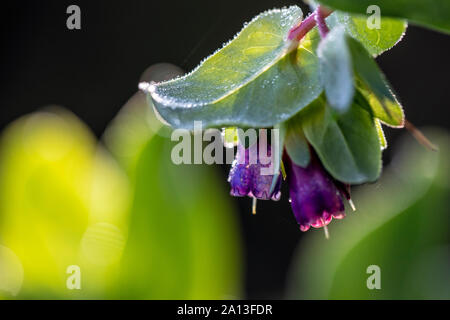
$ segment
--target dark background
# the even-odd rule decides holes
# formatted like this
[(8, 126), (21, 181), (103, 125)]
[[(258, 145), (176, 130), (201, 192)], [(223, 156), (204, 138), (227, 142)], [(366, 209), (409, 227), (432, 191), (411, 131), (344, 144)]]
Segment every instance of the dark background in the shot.
[[(132, 94), (136, 92), (140, 76), (147, 67), (157, 62), (170, 62), (190, 71), (200, 60), (220, 47), (242, 28), (243, 23), (263, 10), (300, 3), (293, 1), (261, 0), (257, 1), (230, 0), (223, 3), (209, 0), (173, 1), (132, 0), (124, 1), (85, 1), (39, 0), (2, 3), (1, 97), (0, 124), (1, 129), (16, 118), (51, 104), (63, 105), (80, 117), (100, 137), (108, 123)], [(377, 59), (404, 106), (407, 118), (418, 127), (433, 125), (448, 127), (449, 73), (450, 37), (410, 25), (403, 41), (393, 49)], [(287, 190), (283, 189), (284, 195), (280, 202), (259, 202), (257, 216), (250, 215), (251, 199), (236, 199), (241, 212), (246, 261), (246, 291), (249, 298), (280, 298), (285, 285), (285, 278), (293, 251), (302, 236), (292, 215), (287, 200)], [(66, 9), (71, 3), (81, 7), (81, 30), (67, 30), (66, 25)], [(395, 144), (396, 130), (387, 128), (386, 133), (391, 145)], [(390, 159), (389, 148), (384, 155), (386, 164)], [(224, 184), (228, 168), (223, 166)]]

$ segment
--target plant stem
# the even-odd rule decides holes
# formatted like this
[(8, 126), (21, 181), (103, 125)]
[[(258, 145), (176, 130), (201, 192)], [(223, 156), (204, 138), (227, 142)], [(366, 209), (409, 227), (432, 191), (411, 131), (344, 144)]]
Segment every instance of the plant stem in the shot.
[(317, 24), (320, 35), (322, 39), (325, 38), (329, 31), (329, 29), (325, 21), (325, 19), (331, 12), (327, 9), (326, 9), (319, 5), (316, 10), (315, 20)]
[[(295, 40), (300, 41), (310, 30), (316, 26), (316, 16), (319, 15), (325, 26), (328, 31), (328, 28), (323, 20), (329, 16), (333, 11), (319, 6), (318, 6), (315, 11), (306, 18), (298, 25), (294, 27), (289, 31), (288, 38), (290, 40)], [(322, 30), (321, 32), (319, 26), (319, 30), (322, 36)]]
[(404, 123), (404, 127), (409, 131), (418, 142), (427, 148), (432, 151), (437, 151), (439, 150), (438, 146), (437, 146), (430, 141), (420, 130), (415, 127), (412, 123), (405, 119)]

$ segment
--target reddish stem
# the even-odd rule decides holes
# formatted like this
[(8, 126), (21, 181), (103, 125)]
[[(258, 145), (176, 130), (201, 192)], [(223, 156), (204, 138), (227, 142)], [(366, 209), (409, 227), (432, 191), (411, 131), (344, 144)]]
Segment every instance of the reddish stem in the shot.
[(405, 119), (404, 122), (404, 126), (413, 136), (418, 142), (424, 146), (432, 151), (437, 151), (439, 150), (438, 146), (437, 146), (430, 141), (420, 130), (415, 127), (412, 123)]
[(294, 27), (289, 31), (288, 38), (290, 40), (294, 40), (295, 38), (298, 42), (299, 41), (305, 36), (307, 32), (311, 30), (315, 25), (316, 24), (315, 17), (316, 12), (313, 12), (298, 25)]
[[(310, 30), (316, 26), (316, 17), (320, 11), (319, 17), (323, 20), (331, 14), (333, 11), (319, 6), (317, 9), (306, 18), (298, 25), (294, 27), (289, 31), (288, 38), (290, 40), (295, 40), (300, 41)], [(319, 28), (320, 33), (322, 33)], [(326, 26), (325, 22), (323, 22), (325, 25)]]
[(316, 10), (317, 12), (315, 16), (315, 20), (317, 24), (320, 35), (322, 39), (325, 38), (329, 31), (329, 29), (325, 21), (325, 19), (331, 12), (328, 10), (319, 5)]

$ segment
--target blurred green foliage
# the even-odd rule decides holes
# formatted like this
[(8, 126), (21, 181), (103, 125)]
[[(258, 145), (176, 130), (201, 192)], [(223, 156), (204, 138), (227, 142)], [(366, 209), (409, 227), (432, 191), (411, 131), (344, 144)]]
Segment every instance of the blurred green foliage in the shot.
[[(71, 114), (60, 109), (54, 109), (47, 112), (41, 112), (20, 118), (10, 125), (2, 135), (0, 162), (0, 244), (4, 250), (10, 250), (15, 256), (16, 261), (23, 269), (23, 284), (20, 291), (22, 279), (18, 278), (16, 283), (0, 283), (0, 287), (7, 299), (8, 293), (17, 294), (18, 298), (92, 297), (103, 294), (114, 281), (115, 272), (126, 235), (126, 211), (128, 199), (128, 185), (126, 177), (102, 148), (97, 148), (95, 139), (86, 127)], [(80, 291), (70, 291), (66, 289), (66, 268), (71, 265), (79, 265), (83, 271), (83, 283), (91, 283)], [(0, 264), (3, 278), (9, 278), (11, 274), (16, 274), (15, 264), (10, 264), (7, 259), (1, 259)]]
[[(149, 299), (216, 299), (240, 297), (240, 234), (234, 219), (234, 211), (229, 202), (228, 193), (222, 181), (215, 173), (213, 168), (196, 165), (174, 165), (170, 159), (173, 144), (170, 140), (170, 129), (160, 124), (156, 119), (153, 112), (146, 106), (144, 93), (137, 93), (124, 108), (106, 133), (105, 138), (107, 144), (129, 174), (133, 189), (134, 198), (131, 210), (129, 237), (125, 251), (121, 271), (120, 298)], [(141, 139), (143, 135), (151, 136), (151, 139)]]
[[(101, 144), (74, 115), (60, 108), (53, 108), (23, 117), (15, 121), (2, 133), (0, 147), (0, 299), (214, 299), (242, 297), (242, 264), (240, 232), (225, 184), (216, 175), (214, 168), (197, 165), (177, 166), (171, 162), (170, 129), (160, 123), (147, 105), (143, 94), (136, 93), (107, 128)], [(330, 224), (331, 239), (327, 241), (320, 230), (308, 232), (294, 259), (289, 280), (289, 298), (323, 299), (450, 299), (448, 198), (449, 190), (449, 137), (446, 132), (432, 130), (425, 133), (441, 147), (439, 152), (429, 152), (409, 137), (394, 146), (396, 157), (385, 171), (380, 181), (360, 189), (353, 197), (358, 209), (356, 213), (348, 213), (347, 219)], [(379, 265), (381, 272), (381, 290), (369, 290), (366, 285), (369, 265)], [(68, 278), (67, 267), (78, 265), (81, 271), (81, 290), (68, 290), (66, 283)]]
[[(448, 133), (437, 130), (426, 130), (426, 135), (439, 145), (439, 152), (432, 152), (425, 149), (410, 137), (404, 138), (395, 152), (397, 156), (385, 171), (381, 180), (375, 184), (364, 187), (352, 197), (358, 209), (355, 213), (348, 213), (345, 220), (330, 225), (331, 238), (327, 242), (319, 232), (311, 232), (299, 248), (291, 270), (289, 298), (318, 299), (450, 299), (449, 213), (449, 190), (450, 178), (449, 174), (450, 146)], [(367, 268), (372, 265), (380, 266), (381, 289), (368, 290), (367, 281), (373, 272), (367, 273)]]
[[(201, 166), (174, 166), (170, 159), (171, 140), (160, 136), (156, 132), (170, 133), (167, 128), (161, 128), (142, 95), (136, 94), (123, 109), (107, 130), (105, 136), (106, 149), (75, 116), (58, 107), (19, 118), (3, 132), (0, 149), (0, 298), (37, 299), (105, 299), (109, 298), (140, 299), (201, 299), (239, 298), (241, 294), (241, 265), (240, 242), (234, 210), (230, 205), (226, 190), (220, 184), (212, 168)], [(68, 277), (67, 268), (72, 265), (80, 266), (81, 273), (81, 290), (69, 290), (66, 285)]]

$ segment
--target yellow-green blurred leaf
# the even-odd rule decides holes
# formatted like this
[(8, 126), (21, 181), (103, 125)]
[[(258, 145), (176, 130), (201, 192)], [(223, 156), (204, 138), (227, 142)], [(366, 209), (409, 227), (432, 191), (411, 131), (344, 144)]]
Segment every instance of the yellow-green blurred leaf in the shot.
[(166, 127), (161, 131), (155, 132), (152, 126), (155, 117), (139, 93), (131, 99), (108, 128), (105, 137), (106, 144), (117, 157), (127, 170), (134, 192), (130, 218), (129, 235), (121, 264), (120, 283), (115, 292), (115, 297), (130, 299), (204, 299), (236, 298), (241, 296), (241, 271), (240, 242), (234, 208), (230, 204), (225, 180), (216, 175), (212, 167), (193, 165), (174, 165), (171, 160), (171, 149), (174, 144), (170, 140), (170, 133)]
[[(55, 109), (47, 112), (39, 112), (21, 118), (12, 123), (2, 135), (0, 151), (0, 244), (12, 251), (23, 267), (24, 279), (18, 298), (76, 298), (105, 297), (109, 286), (114, 282), (114, 269), (119, 261), (126, 236), (127, 213), (129, 192), (127, 178), (108, 154), (97, 147), (96, 140), (87, 128), (73, 115), (61, 109)], [(70, 275), (66, 271), (70, 265), (79, 265), (81, 273), (82, 290), (67, 290), (66, 281)], [(109, 242), (116, 242), (121, 239), (115, 247), (110, 247)], [(8, 292), (2, 293), (5, 298), (11, 297)], [(100, 250), (103, 255), (91, 254)]]

